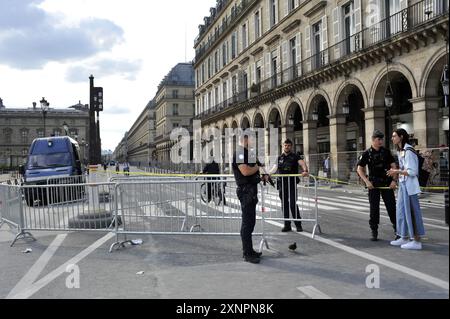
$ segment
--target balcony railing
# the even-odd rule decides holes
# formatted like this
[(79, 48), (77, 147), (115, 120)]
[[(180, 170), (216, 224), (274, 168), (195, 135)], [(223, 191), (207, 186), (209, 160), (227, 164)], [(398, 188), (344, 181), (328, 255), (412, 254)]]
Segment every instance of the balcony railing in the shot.
[[(364, 50), (369, 49), (402, 33), (415, 29), (441, 16), (448, 14), (449, 10), (448, 6), (442, 1), (437, 1), (423, 0), (345, 39), (336, 44), (305, 59), (296, 65), (282, 71), (259, 83), (259, 89), (258, 94), (262, 94), (268, 92), (300, 78), (305, 77), (330, 65), (346, 59)], [(235, 95), (231, 98), (214, 106), (208, 110), (196, 116), (198, 119), (247, 101), (254, 96), (250, 89)]]
[(214, 33), (210, 39), (204, 45), (199, 47), (196, 51), (195, 63), (199, 61), (207, 52), (210, 48), (214, 46), (221, 36), (234, 26), (235, 22), (240, 19), (245, 11), (259, 0), (242, 0), (241, 2), (232, 13), (230, 16), (226, 16), (222, 24)]

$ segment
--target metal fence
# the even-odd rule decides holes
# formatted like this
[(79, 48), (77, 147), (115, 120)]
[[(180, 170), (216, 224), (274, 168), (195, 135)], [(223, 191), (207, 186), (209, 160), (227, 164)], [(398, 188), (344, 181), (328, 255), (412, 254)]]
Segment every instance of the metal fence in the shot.
[[(26, 186), (0, 185), (0, 225), (5, 223), (17, 228), (18, 234), (11, 245), (21, 238), (33, 238), (29, 231), (82, 231), (115, 232), (117, 240), (111, 247), (110, 251), (122, 247), (128, 242), (127, 235), (149, 235), (240, 236), (242, 213), (240, 203), (236, 195), (237, 187), (233, 176), (227, 175), (208, 176), (166, 177), (155, 176), (125, 177), (113, 176), (110, 183), (88, 183), (58, 184), (64, 180), (52, 179), (55, 184)], [(268, 244), (265, 232), (272, 233), (270, 223), (284, 220), (282, 206), (277, 191), (260, 183), (258, 195), (259, 201), (257, 208), (257, 224), (253, 234), (261, 237), (260, 247), (264, 243)], [(302, 213), (301, 221), (314, 223), (313, 238), (318, 228), (317, 193), (317, 186), (314, 178), (302, 179), (295, 187), (298, 191), (296, 201)]]

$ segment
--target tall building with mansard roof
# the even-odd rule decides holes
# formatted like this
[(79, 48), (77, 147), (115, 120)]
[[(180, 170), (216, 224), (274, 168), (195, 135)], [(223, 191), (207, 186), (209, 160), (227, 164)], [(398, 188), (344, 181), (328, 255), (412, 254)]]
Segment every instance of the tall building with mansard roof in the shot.
[[(402, 127), (411, 133), (419, 148), (434, 148), (448, 144), (448, 110), (445, 106), (441, 79), (444, 67), (448, 62), (448, 26), (449, 14), (448, 1), (432, 0), (341, 0), (337, 1), (301, 0), (219, 0), (199, 27), (199, 33), (195, 41), (195, 76), (196, 118), (202, 120), (202, 129), (217, 128), (223, 131), (227, 128), (277, 128), (280, 136), (278, 144), (287, 137), (294, 141), (296, 150), (304, 153), (314, 175), (319, 173), (324, 158), (330, 153), (333, 178), (348, 180), (356, 162), (357, 154), (369, 146), (373, 129), (379, 129), (386, 132), (388, 145), (390, 135), (395, 128)], [(393, 97), (392, 106), (386, 107), (385, 96), (391, 90)], [(266, 146), (269, 141), (266, 133)]]

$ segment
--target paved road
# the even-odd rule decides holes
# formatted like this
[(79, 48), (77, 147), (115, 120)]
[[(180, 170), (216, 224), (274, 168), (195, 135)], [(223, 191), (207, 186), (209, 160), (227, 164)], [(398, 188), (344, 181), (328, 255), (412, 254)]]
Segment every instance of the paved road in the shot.
[[(319, 189), (319, 216), (323, 234), (311, 239), (312, 224), (304, 224), (305, 232), (281, 234), (281, 222), (271, 221), (266, 224), (270, 249), (265, 249), (262, 264), (254, 265), (242, 262), (240, 238), (236, 236), (176, 236), (170, 235), (130, 236), (143, 239), (143, 245), (131, 246), (113, 253), (108, 253), (109, 246), (116, 240), (111, 235), (79, 232), (65, 233), (34, 232), (38, 242), (20, 242), (12, 248), (8, 246), (14, 234), (5, 225), (0, 230), (0, 298), (14, 297), (27, 298), (190, 298), (208, 299), (212, 298), (297, 299), (331, 298), (336, 299), (379, 299), (430, 298), (449, 299), (448, 227), (443, 223), (443, 198), (439, 195), (431, 195), (421, 199), (427, 232), (423, 251), (416, 252), (406, 251), (388, 246), (392, 236), (392, 227), (383, 208), (380, 230), (381, 241), (374, 243), (369, 241), (367, 196), (361, 191)], [(276, 193), (272, 192), (268, 199), (268, 209), (277, 210)], [(177, 215), (182, 206), (171, 206), (169, 216)], [(287, 247), (295, 241), (298, 245), (297, 251), (291, 252)], [(234, 194), (231, 190), (227, 192), (227, 201), (231, 203)], [(28, 254), (22, 252), (30, 247), (33, 251)], [(258, 244), (260, 237), (255, 236), (254, 245)], [(211, 213), (215, 210), (212, 204), (207, 213)], [(76, 280), (79, 269), (79, 289)]]

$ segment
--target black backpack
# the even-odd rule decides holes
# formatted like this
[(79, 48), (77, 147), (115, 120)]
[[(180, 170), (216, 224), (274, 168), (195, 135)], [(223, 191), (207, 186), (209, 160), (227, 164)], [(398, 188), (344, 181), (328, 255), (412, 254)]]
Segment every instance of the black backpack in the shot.
[(423, 168), (425, 162), (425, 158), (413, 148), (407, 148), (406, 151), (408, 151), (408, 150), (414, 153), (418, 158), (418, 169), (419, 175), (418, 177), (420, 186), (422, 187), (426, 187), (428, 183), (428, 181), (430, 174), (428, 171)]

